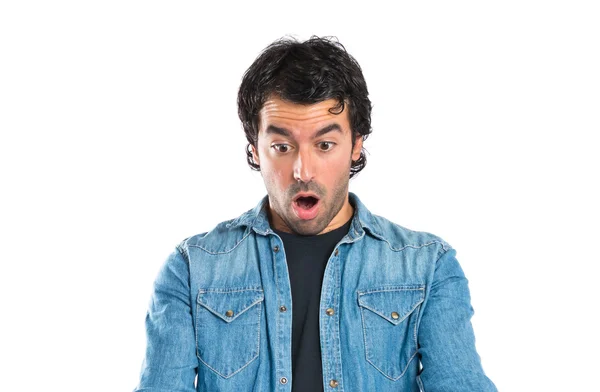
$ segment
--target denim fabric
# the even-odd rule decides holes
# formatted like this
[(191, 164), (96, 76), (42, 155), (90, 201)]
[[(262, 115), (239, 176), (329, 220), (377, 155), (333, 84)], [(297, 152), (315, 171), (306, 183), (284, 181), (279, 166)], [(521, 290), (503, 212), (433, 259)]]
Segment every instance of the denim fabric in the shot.
[[(428, 233), (411, 231), (369, 212), (356, 195), (350, 192), (350, 201), (355, 210), (349, 232), (338, 244), (330, 257), (324, 274), (320, 305), (320, 335), (324, 391), (427, 391), (496, 391), (494, 384), (486, 377), (480, 363), (470, 319), (473, 313), (467, 281), (451, 247), (440, 238)], [(221, 223), (211, 231), (185, 239), (167, 259), (156, 280), (146, 319), (147, 350), (137, 391), (156, 392), (291, 391), (291, 375), (292, 299), (283, 242), (270, 226), (267, 218), (268, 198), (264, 197), (258, 206), (235, 219)]]

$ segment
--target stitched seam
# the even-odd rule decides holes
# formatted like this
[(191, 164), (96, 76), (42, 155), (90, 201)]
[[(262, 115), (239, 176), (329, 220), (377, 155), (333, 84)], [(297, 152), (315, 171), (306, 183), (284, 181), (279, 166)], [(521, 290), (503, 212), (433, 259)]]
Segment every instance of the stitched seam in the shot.
[(435, 265), (437, 265), (440, 260), (448, 251), (447, 249), (446, 251), (442, 252), (440, 252), (438, 257), (435, 262)]
[(324, 273), (322, 286), (321, 289), (319, 312), (319, 344), (321, 348), (322, 375), (323, 379), (322, 381), (324, 382), (327, 376), (326, 371), (328, 370), (322, 365), (327, 363), (327, 342), (325, 338), (324, 338), (326, 334), (323, 333), (323, 330), (326, 324), (324, 317), (325, 311), (326, 310), (323, 306), (322, 297), (322, 293), (323, 285), (325, 285), (326, 273)]
[(407, 371), (410, 364), (416, 355), (418, 351), (419, 350), (415, 350), (415, 351), (412, 356), (411, 356), (407, 362), (407, 363), (404, 369), (400, 375), (394, 380), (396, 380), (400, 379), (406, 372)]
[[(326, 307), (320, 306), (319, 319), (319, 329), (320, 343), (323, 342), (323, 348), (321, 351), (321, 358), (322, 364), (328, 364), (328, 357), (329, 343), (327, 339), (327, 331), (323, 332), (323, 330), (326, 326), (328, 321), (325, 317), (326, 313)], [(327, 367), (323, 365), (323, 381), (324, 383), (328, 376), (327, 371)], [(326, 281), (326, 270), (324, 273), (322, 288)], [(325, 305), (322, 301), (322, 296), (320, 296), (320, 304)], [(327, 294), (325, 292), (325, 298), (327, 298)]]
[[(362, 301), (360, 297), (365, 294), (367, 295), (373, 293), (383, 292), (402, 291), (420, 291), (424, 292), (424, 286), (390, 286), (390, 288), (382, 289), (372, 289), (364, 291), (358, 291), (359, 296), (358, 301), (359, 306), (368, 309), (374, 313), (385, 319), (395, 325), (396, 325), (403, 321), (424, 301), (424, 297), (423, 292), (419, 301), (406, 313), (402, 319), (396, 320), (391, 320), (388, 316), (381, 313), (367, 304)], [(392, 287), (398, 287), (401, 289), (395, 289)], [(406, 287), (408, 288), (401, 288)]]
[(249, 287), (229, 288), (209, 288), (199, 289), (199, 292), (204, 293), (229, 293), (247, 291), (258, 291), (262, 293), (263, 289), (257, 286), (247, 286)]
[(201, 360), (199, 349), (198, 334), (199, 336), (198, 327), (198, 313), (200, 305), (197, 302), (196, 304), (196, 311), (195, 330), (196, 350), (196, 354), (198, 359)]
[[(324, 346), (321, 354), (322, 360), (321, 358), (322, 364), (327, 364), (330, 362), (328, 360), (330, 347), (330, 343), (327, 337), (327, 327), (329, 320), (325, 319), (326, 309), (325, 307), (320, 306), (320, 310), (319, 315), (320, 321), (323, 320), (323, 323), (320, 322), (319, 330), (320, 330), (320, 342), (323, 337)], [(323, 366), (323, 374), (324, 382), (328, 375), (328, 366)], [(327, 264), (324, 273), (322, 287), (328, 283), (326, 283), (327, 275)], [(325, 297), (327, 303), (328, 301), (329, 295), (325, 291)], [(322, 306), (327, 304), (322, 302), (322, 297), (320, 297), (320, 302)], [(325, 334), (321, 329), (323, 326), (325, 329)], [(321, 294), (323, 294), (323, 290), (321, 288)]]
[[(381, 369), (372, 362), (369, 358), (369, 347), (367, 343), (365, 321), (363, 308), (366, 308), (366, 306), (362, 306), (359, 298), (359, 306), (361, 306), (361, 314), (363, 333), (363, 342), (365, 350), (365, 358), (368, 363), (376, 369), (383, 375), (387, 378), (393, 381), (396, 381), (402, 377), (406, 372), (410, 364), (418, 352), (418, 348), (409, 359), (401, 374), (398, 377), (394, 378), (388, 375)], [(423, 298), (407, 315), (402, 321), (416, 309), (423, 301)], [(417, 340), (416, 335), (416, 322), (414, 334), (415, 342), (415, 347), (417, 347), (416, 344)], [(357, 292), (360, 296), (362, 292), (358, 291)]]
[[(282, 303), (279, 293), (280, 290), (278, 282), (278, 273), (276, 255), (274, 257), (270, 251), (271, 258), (273, 265), (273, 273), (275, 282), (275, 286), (278, 300), (278, 304)], [(275, 352), (278, 353), (279, 347), (279, 342), (280, 336), (279, 338), (280, 328), (279, 326), (280, 322), (280, 318), (284, 317), (280, 311), (275, 318), (276, 326), (276, 337), (274, 345), (275, 345)], [(280, 371), (280, 367), (279, 367), (281, 360), (278, 359), (276, 362), (276, 377)], [(266, 241), (269, 241), (269, 247), (270, 245), (270, 240), (268, 237)], [(283, 249), (284, 258), (285, 256), (285, 250)]]
[(262, 307), (262, 303), (260, 303), (258, 309), (259, 314), (258, 317), (258, 325), (257, 330), (258, 328), (257, 335), (257, 341), (255, 351), (256, 349), (256, 355), (257, 357), (260, 353), (260, 347), (261, 327), (261, 321)]
[(425, 392), (424, 387), (421, 380), (420, 375), (416, 377), (417, 382), (418, 386), (419, 386), (420, 390), (419, 392)]
[(425, 289), (425, 285), (403, 285), (399, 286), (391, 286), (383, 288), (379, 288), (369, 289), (361, 291), (358, 291), (360, 297), (361, 295), (375, 293), (379, 292), (400, 291), (422, 291)]
[(189, 257), (188, 251), (187, 253), (187, 248), (182, 247), (182, 244), (178, 244), (176, 247), (176, 248), (186, 261), (189, 265), (190, 262)]
[[(336, 370), (339, 372), (337, 377), (339, 390), (342, 392), (344, 391), (342, 366), (341, 353), (340, 328), (340, 320), (339, 316), (340, 312), (339, 311), (335, 313), (335, 324), (334, 324), (336, 332), (335, 334), (336, 340), (336, 347), (337, 349), (335, 353)], [(337, 274), (336, 301), (336, 306), (338, 310), (341, 309), (341, 297), (340, 293), (342, 288), (341, 281), (341, 274), (340, 270), (341, 266), (340, 259), (338, 256), (335, 260), (335, 270)]]
[(363, 340), (365, 352), (365, 360), (375, 367), (375, 365), (373, 365), (369, 359), (369, 352), (367, 343), (366, 332), (364, 313), (363, 309), (361, 308), (360, 312), (361, 312), (362, 325), (363, 331)]
[(417, 332), (417, 320), (416, 318), (414, 325), (413, 338), (414, 336), (414, 343), (416, 348), (415, 352), (409, 361), (409, 364), (412, 360), (412, 359), (414, 356), (418, 351), (418, 347)]
[(394, 378), (388, 375), (382, 370), (377, 366), (370, 360), (367, 357), (367, 360), (371, 365), (372, 366), (376, 369), (383, 375), (387, 378), (393, 381), (395, 381), (399, 378)]
[(364, 304), (360, 304), (360, 300), (359, 302), (360, 306), (364, 308), (368, 309), (374, 313), (391, 322), (395, 325), (399, 324), (400, 323), (406, 319), (423, 301), (423, 299), (422, 299), (417, 303), (416, 303), (410, 311), (408, 311), (406, 315), (401, 319), (392, 321), (385, 315)]
[(193, 247), (201, 249), (206, 252), (212, 255), (226, 254), (231, 252), (232, 251), (242, 243), (251, 233), (251, 231), (247, 231), (249, 232), (243, 237), (230, 249), (218, 252), (211, 251), (206, 248), (199, 245), (191, 244), (187, 246), (192, 247)]
[(434, 240), (424, 244), (420, 245), (405, 245), (404, 247), (400, 248), (397, 249), (392, 246), (388, 240), (384, 238), (383, 241), (385, 241), (388, 245), (390, 249), (397, 252), (402, 251), (407, 248), (419, 249), (425, 247), (436, 244), (440, 244), (444, 250), (447, 250), (444, 242), (439, 240)]
[(206, 304), (205, 304), (200, 301), (198, 301), (199, 304), (206, 309), (228, 323), (234, 320), (241, 315), (258, 303), (262, 302), (264, 300), (262, 299), (258, 299), (240, 312), (235, 315), (237, 316), (230, 318), (224, 318), (218, 313), (213, 309)]
[[(406, 372), (410, 364), (414, 358), (418, 351), (417, 349), (409, 359), (401, 374), (397, 377), (395, 378), (388, 375), (382, 370), (377, 366), (367, 357), (367, 361), (375, 368), (387, 378), (393, 381), (396, 381), (402, 377)], [(366, 346), (365, 349), (366, 351)]]
[[(259, 351), (260, 353), (259, 346), (256, 350), (256, 354), (250, 358), (248, 362), (240, 368), (234, 372), (228, 375), (225, 375), (218, 371), (207, 363), (207, 362), (203, 360), (199, 353), (198, 336), (198, 323), (196, 323), (196, 350), (197, 358), (206, 366), (214, 372), (220, 376), (226, 379), (231, 377), (239, 372), (246, 367), (259, 356)], [(258, 341), (260, 341), (260, 310), (259, 308), (258, 323)], [(197, 308), (201, 305), (197, 304)]]
[(215, 369), (208, 364), (199, 356), (198, 357), (199, 360), (206, 366), (214, 372), (220, 376), (226, 379), (228, 379), (242, 370), (246, 367), (258, 357), (258, 353), (253, 357), (243, 366), (239, 369), (232, 373), (228, 375), (225, 375)]

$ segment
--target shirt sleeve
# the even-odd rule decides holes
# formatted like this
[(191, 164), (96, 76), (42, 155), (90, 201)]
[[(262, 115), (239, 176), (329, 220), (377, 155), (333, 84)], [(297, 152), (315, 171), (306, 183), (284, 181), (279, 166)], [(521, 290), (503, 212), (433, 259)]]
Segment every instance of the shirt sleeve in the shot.
[(178, 247), (167, 259), (154, 282), (154, 288), (145, 321), (147, 340), (146, 354), (142, 366), (139, 385), (133, 392), (193, 392), (198, 363), (195, 348), (195, 338), (191, 307), (191, 297), (189, 279), (189, 264)]
[(418, 332), (419, 353), (422, 369), (418, 380), (421, 388), (425, 392), (441, 392), (468, 391), (487, 392), (498, 391), (493, 383), (484, 373), (479, 356), (476, 351), (474, 334), (471, 322), (473, 311), (470, 300), (468, 282), (455, 256), (457, 251), (450, 249), (439, 258), (436, 264), (433, 280), (423, 312)]

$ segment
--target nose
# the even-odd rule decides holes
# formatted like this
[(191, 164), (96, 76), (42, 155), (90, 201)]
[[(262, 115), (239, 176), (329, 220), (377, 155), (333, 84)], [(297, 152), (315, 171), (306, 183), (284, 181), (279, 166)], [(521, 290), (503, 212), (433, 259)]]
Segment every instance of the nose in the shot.
[(297, 181), (301, 181), (307, 183), (313, 180), (315, 174), (315, 170), (313, 166), (313, 160), (310, 152), (305, 150), (301, 150), (298, 154), (294, 163), (294, 179)]

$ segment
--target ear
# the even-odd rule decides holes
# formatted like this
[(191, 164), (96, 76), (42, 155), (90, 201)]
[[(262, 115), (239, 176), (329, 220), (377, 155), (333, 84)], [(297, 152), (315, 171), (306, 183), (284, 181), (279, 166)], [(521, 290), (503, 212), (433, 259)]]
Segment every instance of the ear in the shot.
[(251, 149), (252, 155), (254, 162), (258, 165), (260, 165), (260, 162), (257, 149), (256, 148), (254, 145), (251, 145)]
[(358, 135), (355, 139), (355, 143), (352, 152), (352, 161), (356, 161), (360, 158), (363, 142), (363, 140), (362, 135)]

